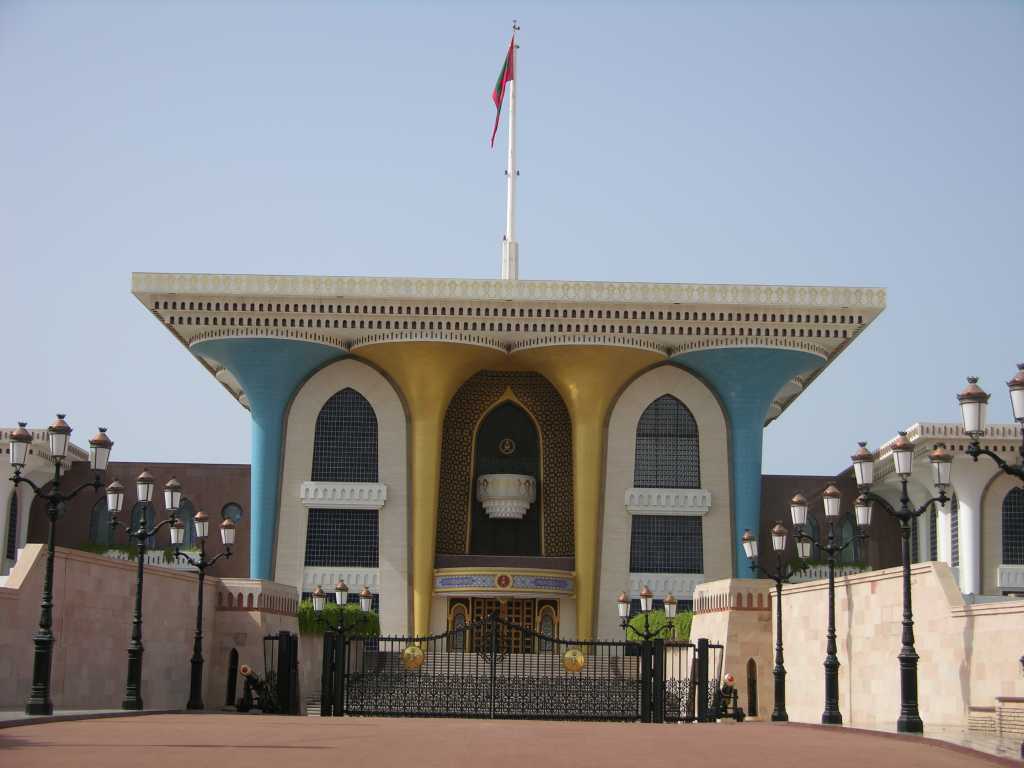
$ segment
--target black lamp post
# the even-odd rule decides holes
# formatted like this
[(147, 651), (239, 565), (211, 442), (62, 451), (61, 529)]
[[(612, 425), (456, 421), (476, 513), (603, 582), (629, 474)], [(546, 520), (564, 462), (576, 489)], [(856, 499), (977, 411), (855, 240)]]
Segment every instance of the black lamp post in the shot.
[[(665, 690), (662, 684), (655, 685), (658, 665), (663, 664), (663, 649), (666, 632), (674, 635), (674, 621), (679, 603), (670, 592), (662, 602), (667, 623), (653, 629), (650, 625), (650, 618), (654, 605), (654, 595), (646, 584), (640, 591), (640, 612), (643, 616), (643, 627), (629, 625), (632, 618), (631, 603), (625, 592), (621, 593), (616, 601), (621, 627), (625, 630), (628, 641), (630, 629), (639, 639), (639, 648), (641, 679), (641, 699), (640, 703), (641, 719), (645, 722), (664, 722), (665, 710)], [(707, 702), (706, 691), (697, 697), (702, 702), (699, 717), (702, 722), (705, 716), (703, 708)], [(706, 646), (699, 652), (706, 654)]]
[(842, 724), (842, 716), (838, 704), (838, 672), (840, 666), (837, 655), (835, 623), (835, 589), (834, 580), (836, 556), (857, 541), (867, 539), (867, 529), (870, 523), (871, 506), (857, 504), (855, 508), (858, 531), (848, 541), (838, 542), (835, 533), (835, 522), (840, 514), (841, 494), (834, 484), (830, 484), (823, 493), (823, 501), (828, 528), (827, 537), (815, 538), (805, 531), (808, 506), (804, 497), (798, 493), (791, 501), (791, 517), (796, 530), (798, 555), (805, 560), (810, 557), (812, 545), (816, 545), (828, 557), (828, 619), (825, 667), (825, 706), (821, 720), (823, 724)]
[(895, 471), (901, 482), (900, 506), (898, 510), (870, 490), (873, 480), (874, 457), (863, 442), (859, 443), (859, 450), (851, 457), (859, 493), (857, 509), (877, 503), (899, 521), (901, 538), (903, 605), (901, 649), (898, 655), (901, 686), (901, 707), (897, 725), (898, 732), (911, 733), (923, 733), (923, 725), (918, 706), (917, 675), (918, 657), (914, 644), (911, 580), (911, 554), (910, 549), (912, 522), (935, 504), (944, 505), (950, 500), (945, 491), (949, 487), (953, 457), (939, 444), (929, 455), (937, 495), (918, 507), (911, 505), (908, 493), (908, 480), (911, 474), (915, 447), (907, 438), (905, 432), (900, 432), (891, 447)]
[[(346, 639), (348, 634), (362, 622), (364, 616), (360, 615), (353, 616), (352, 622), (347, 621), (347, 612), (344, 607), (348, 601), (349, 587), (340, 579), (335, 586), (335, 601), (341, 608), (337, 625), (330, 625), (323, 613), (326, 603), (326, 594), (320, 585), (312, 594), (313, 608), (317, 618), (338, 635), (336, 677), (337, 685), (333, 686), (334, 702), (333, 709), (336, 716), (344, 715), (345, 685), (345, 677), (348, 665), (346, 656), (347, 646)], [(369, 613), (372, 608), (372, 594), (365, 584), (359, 594), (359, 606), (361, 614)]]
[[(1024, 483), (1024, 362), (1018, 365), (1018, 371), (1007, 384), (1009, 391), (1014, 420), (1020, 425), (1021, 432), (1020, 459), (1016, 464), (1011, 465), (994, 452), (981, 446), (979, 441), (986, 429), (986, 414), (989, 395), (977, 385), (978, 377), (968, 377), (968, 386), (957, 396), (961, 407), (964, 431), (972, 439), (966, 451), (976, 462), (981, 455), (987, 456), (997, 464), (1001, 472), (1017, 479)], [(1024, 742), (1019, 750), (1024, 759)], [(1020, 661), (1024, 666), (1024, 655)]]
[(85, 488), (99, 490), (102, 486), (101, 476), (106, 470), (113, 443), (106, 434), (106, 428), (100, 427), (97, 435), (90, 440), (90, 467), (95, 473), (93, 481), (81, 485), (69, 493), (61, 493), (60, 488), (62, 462), (66, 455), (72, 430), (65, 420), (65, 414), (59, 414), (48, 430), (48, 444), (50, 457), (55, 465), (51, 491), (45, 492), (31, 480), (21, 476), (32, 441), (32, 435), (26, 428), (26, 422), (20, 422), (10, 437), (10, 462), (14, 470), (10, 480), (16, 486), (25, 482), (33, 491), (34, 495), (46, 500), (49, 525), (47, 543), (47, 555), (39, 627), (34, 636), (33, 682), (24, 712), (30, 715), (50, 715), (54, 711), (50, 695), (53, 637), (53, 578), (56, 536), (56, 522), (63, 514), (67, 502), (74, 498)]
[(164, 486), (165, 508), (170, 516), (150, 529), (146, 528), (146, 513), (152, 501), (154, 482), (152, 475), (146, 470), (135, 480), (139, 513), (139, 518), (133, 529), (131, 520), (126, 524), (117, 519), (123, 505), (124, 493), (123, 487), (116, 479), (107, 489), (108, 507), (111, 516), (110, 523), (112, 528), (120, 527), (125, 529), (129, 537), (136, 539), (137, 551), (137, 567), (136, 590), (131, 642), (128, 651), (129, 659), (125, 698), (122, 703), (122, 710), (142, 710), (141, 681), (142, 660), (144, 649), (142, 642), (142, 603), (145, 554), (147, 550), (147, 538), (154, 536), (164, 526), (173, 525), (177, 519), (176, 514), (182, 495), (181, 484), (172, 477)]
[(202, 629), (204, 598), (203, 588), (206, 570), (222, 558), (231, 558), (231, 548), (234, 544), (236, 528), (235, 523), (229, 519), (224, 519), (220, 526), (220, 535), (224, 549), (210, 560), (206, 558), (205, 544), (209, 529), (209, 516), (201, 510), (194, 517), (195, 534), (199, 544), (199, 557), (196, 559), (181, 551), (180, 547), (184, 540), (185, 525), (179, 518), (171, 526), (171, 542), (175, 549), (175, 556), (184, 560), (198, 570), (198, 592), (196, 626), (191, 664), (190, 691), (187, 709), (194, 710), (205, 709), (202, 697), (203, 660), (202, 651)]
[(765, 567), (758, 559), (758, 540), (749, 530), (745, 531), (742, 539), (745, 552), (754, 570), (773, 580), (776, 586), (776, 634), (775, 663), (773, 668), (774, 686), (774, 707), (771, 717), (772, 721), (789, 721), (785, 703), (785, 683), (786, 673), (784, 665), (782, 633), (782, 585), (800, 570), (783, 561), (783, 554), (786, 547), (788, 532), (779, 521), (771, 530), (773, 550), (776, 556), (776, 564), (774, 568)]

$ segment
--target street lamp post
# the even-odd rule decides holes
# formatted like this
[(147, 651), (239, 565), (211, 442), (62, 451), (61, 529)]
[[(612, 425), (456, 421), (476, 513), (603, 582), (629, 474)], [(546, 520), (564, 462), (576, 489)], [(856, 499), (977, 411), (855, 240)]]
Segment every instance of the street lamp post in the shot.
[(901, 540), (903, 603), (901, 649), (898, 655), (901, 687), (901, 706), (897, 726), (898, 733), (923, 733), (923, 722), (919, 714), (917, 676), (918, 657), (914, 643), (911, 578), (911, 542), (912, 522), (935, 504), (944, 505), (950, 500), (945, 491), (949, 488), (953, 457), (939, 444), (929, 455), (937, 495), (916, 508), (911, 504), (908, 494), (908, 481), (912, 471), (914, 448), (904, 432), (900, 432), (891, 447), (895, 471), (901, 482), (900, 507), (896, 509), (884, 499), (870, 490), (873, 482), (874, 457), (862, 441), (857, 452), (851, 456), (859, 494), (856, 504), (858, 509), (877, 503), (899, 521)]
[(232, 554), (231, 549), (235, 541), (236, 525), (231, 519), (224, 519), (220, 526), (220, 535), (224, 549), (210, 560), (206, 558), (205, 544), (209, 529), (209, 516), (201, 510), (193, 518), (196, 537), (199, 542), (199, 558), (194, 558), (181, 551), (180, 547), (184, 540), (185, 524), (178, 518), (171, 526), (171, 542), (175, 549), (175, 556), (184, 560), (198, 570), (198, 591), (196, 625), (191, 663), (190, 692), (186, 708), (192, 710), (203, 710), (204, 706), (202, 696), (203, 660), (202, 651), (202, 629), (204, 598), (204, 581), (206, 571), (222, 558), (230, 558)]
[(176, 515), (182, 495), (181, 484), (172, 477), (164, 486), (165, 507), (169, 516), (149, 530), (146, 526), (146, 513), (152, 501), (155, 480), (148, 471), (143, 471), (136, 480), (136, 497), (139, 504), (139, 518), (133, 529), (131, 520), (126, 524), (116, 518), (123, 506), (124, 494), (123, 486), (116, 480), (106, 489), (111, 528), (124, 527), (129, 537), (136, 539), (137, 553), (137, 566), (136, 589), (131, 642), (128, 651), (129, 659), (125, 698), (122, 703), (122, 710), (142, 710), (141, 681), (142, 662), (144, 649), (142, 641), (142, 603), (145, 554), (147, 550), (147, 539), (154, 536), (163, 526), (173, 525), (177, 519)]
[(838, 704), (838, 673), (840, 665), (837, 654), (835, 623), (835, 585), (834, 580), (836, 556), (857, 541), (866, 539), (871, 513), (870, 505), (855, 505), (857, 532), (847, 541), (841, 542), (836, 539), (834, 525), (840, 514), (841, 494), (834, 484), (830, 484), (823, 493), (823, 501), (828, 528), (827, 537), (815, 538), (804, 530), (806, 523), (808, 506), (805, 498), (798, 493), (791, 501), (791, 517), (796, 530), (798, 555), (804, 560), (810, 557), (812, 545), (816, 545), (828, 557), (828, 619), (825, 670), (825, 707), (820, 721), (824, 724), (842, 724), (843, 720)]
[(34, 649), (32, 688), (24, 710), (29, 715), (50, 715), (54, 711), (50, 695), (53, 639), (53, 579), (56, 537), (56, 522), (63, 514), (66, 504), (87, 487), (98, 491), (102, 486), (102, 475), (106, 470), (113, 443), (106, 434), (106, 428), (100, 427), (97, 435), (90, 440), (90, 467), (95, 474), (92, 481), (81, 485), (69, 493), (62, 493), (60, 489), (62, 462), (66, 455), (72, 430), (65, 420), (65, 414), (59, 414), (48, 430), (49, 453), (55, 467), (51, 491), (45, 492), (30, 479), (21, 476), (32, 441), (31, 433), (26, 429), (26, 422), (20, 422), (10, 437), (10, 462), (14, 470), (10, 480), (16, 486), (26, 482), (36, 496), (46, 501), (48, 523), (47, 554), (39, 626), (33, 637)]
[(359, 594), (359, 603), (360, 615), (354, 616), (352, 621), (348, 622), (345, 607), (348, 602), (349, 588), (342, 579), (335, 584), (335, 601), (341, 608), (337, 625), (330, 625), (323, 612), (326, 605), (326, 594), (321, 586), (317, 586), (312, 595), (313, 608), (317, 618), (338, 635), (336, 672), (338, 684), (333, 688), (334, 696), (334, 715), (339, 716), (344, 714), (344, 691), (347, 662), (346, 654), (347, 646), (346, 640), (348, 633), (355, 629), (363, 619), (362, 615), (370, 612), (372, 608), (372, 594), (365, 584)]
[[(666, 623), (652, 629), (649, 619), (654, 606), (654, 595), (646, 584), (640, 591), (640, 611), (643, 618), (643, 627), (631, 626), (631, 603), (626, 593), (621, 593), (616, 601), (621, 626), (626, 632), (628, 642), (630, 629), (640, 641), (641, 695), (641, 719), (645, 722), (664, 723), (665, 713), (664, 664), (664, 634), (666, 630), (674, 637), (674, 622), (678, 605), (677, 599), (670, 593), (664, 598), (663, 607)], [(659, 678), (659, 667), (662, 671)]]
[[(1007, 384), (1009, 391), (1014, 420), (1021, 426), (1021, 444), (1018, 451), (1020, 457), (1017, 463), (1011, 465), (994, 452), (981, 446), (979, 441), (986, 429), (986, 415), (989, 394), (979, 387), (977, 377), (968, 377), (968, 386), (957, 396), (961, 408), (964, 432), (972, 439), (966, 450), (976, 463), (981, 455), (987, 456), (994, 461), (1002, 473), (1018, 479), (1024, 484), (1024, 362), (1018, 365), (1018, 371)], [(1024, 758), (1024, 741), (1020, 748), (1021, 757)], [(1024, 666), (1024, 655), (1020, 661)]]
[(785, 682), (786, 674), (784, 663), (782, 633), (782, 585), (800, 570), (783, 561), (783, 554), (786, 547), (788, 532), (779, 520), (771, 530), (772, 544), (776, 557), (776, 564), (774, 568), (764, 566), (758, 559), (758, 540), (749, 530), (745, 531), (742, 539), (745, 553), (755, 571), (774, 581), (776, 586), (776, 634), (775, 663), (773, 668), (774, 686), (774, 709), (771, 716), (771, 721), (789, 721), (785, 703)]

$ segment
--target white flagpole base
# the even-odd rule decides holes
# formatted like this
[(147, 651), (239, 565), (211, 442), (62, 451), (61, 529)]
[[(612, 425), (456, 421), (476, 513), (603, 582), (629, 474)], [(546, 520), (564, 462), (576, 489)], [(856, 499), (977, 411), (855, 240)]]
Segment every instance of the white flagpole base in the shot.
[(511, 280), (519, 280), (518, 257), (518, 242), (505, 240), (502, 244), (502, 271), (501, 275), (502, 279)]

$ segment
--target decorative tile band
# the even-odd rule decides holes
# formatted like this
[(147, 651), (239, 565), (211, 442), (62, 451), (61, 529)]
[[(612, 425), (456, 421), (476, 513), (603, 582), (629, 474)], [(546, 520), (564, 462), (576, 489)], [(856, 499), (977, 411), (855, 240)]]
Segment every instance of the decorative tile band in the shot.
[(473, 570), (467, 569), (443, 569), (435, 571), (434, 586), (435, 593), (506, 593), (537, 593), (571, 595), (575, 593), (575, 580), (573, 574), (566, 572), (523, 571), (492, 569)]

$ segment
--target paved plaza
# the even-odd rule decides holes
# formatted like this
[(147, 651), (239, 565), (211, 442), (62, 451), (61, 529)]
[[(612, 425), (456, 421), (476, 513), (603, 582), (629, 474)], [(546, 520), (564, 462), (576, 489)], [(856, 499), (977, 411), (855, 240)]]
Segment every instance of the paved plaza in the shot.
[(420, 719), (349, 718), (329, 719), (217, 714), (179, 714), (24, 725), (0, 730), (0, 764), (7, 766), (71, 766), (111, 768), (189, 764), (255, 768), (339, 761), (349, 765), (443, 767), (485, 763), (493, 767), (565, 768), (675, 763), (671, 754), (690, 764), (748, 768), (753, 760), (764, 766), (828, 766), (835, 768), (899, 766), (903, 768), (969, 768), (1010, 764), (1010, 760), (988, 756), (918, 738), (809, 726), (762, 723), (689, 725)]

